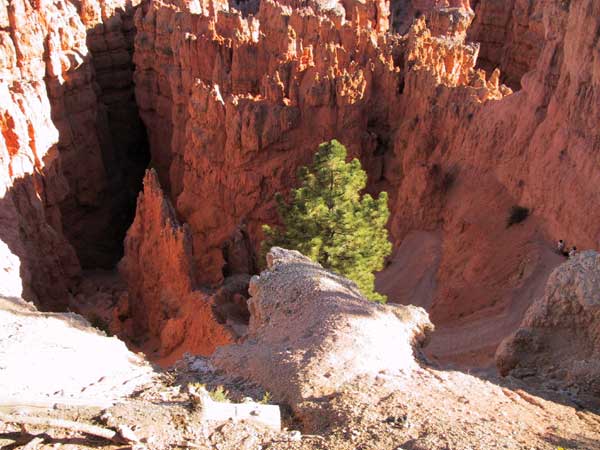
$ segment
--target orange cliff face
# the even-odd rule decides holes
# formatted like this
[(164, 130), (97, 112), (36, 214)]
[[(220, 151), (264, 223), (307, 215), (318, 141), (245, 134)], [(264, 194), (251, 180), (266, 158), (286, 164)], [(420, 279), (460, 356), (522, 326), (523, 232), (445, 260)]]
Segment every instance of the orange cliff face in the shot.
[[(245, 17), (223, 5), (204, 6), (152, 1), (136, 14), (136, 90), (143, 120), (148, 124), (153, 160), (181, 219), (189, 224), (198, 279), (203, 285), (217, 285), (229, 274), (254, 270), (255, 263), (245, 250), (258, 247), (261, 224), (276, 221), (272, 194), (292, 187), (296, 168), (309, 161), (318, 143), (338, 137), (368, 170), (371, 190), (387, 189), (390, 193), (392, 214), (390, 230), (397, 247), (412, 230), (429, 230), (442, 236), (430, 311), (437, 323), (449, 323), (473, 316), (498, 315), (512, 309), (522, 314), (531, 301), (527, 293), (539, 287), (557, 260), (548, 259), (545, 243), (563, 235), (583, 246), (598, 246), (599, 231), (587, 208), (565, 208), (576, 191), (586, 202), (598, 200), (586, 178), (594, 156), (595, 132), (567, 113), (571, 102), (584, 103), (587, 111), (595, 102), (594, 92), (574, 98), (570, 78), (580, 69), (591, 75), (588, 55), (593, 53), (592, 43), (576, 36), (567, 24), (591, 20), (582, 6), (568, 10), (541, 2), (534, 9), (543, 11), (547, 39), (538, 60), (528, 62), (537, 69), (524, 76), (523, 89), (515, 93), (501, 84), (501, 71), (487, 75), (476, 67), (481, 46), (465, 42), (474, 15), (467, 5), (433, 5), (404, 37), (378, 32), (373, 22), (347, 19), (353, 16), (262, 1), (256, 15)], [(534, 216), (522, 227), (506, 228), (509, 210), (516, 203), (530, 207)], [(581, 154), (567, 131), (571, 125), (582, 131), (579, 142), (591, 146)], [(565, 48), (577, 48), (581, 56), (566, 63), (563, 56)], [(489, 358), (506, 329), (502, 328), (490, 340)], [(576, 156), (580, 169), (564, 164)], [(511, 315), (507, 328), (519, 325)]]
[(308, 162), (320, 142), (339, 137), (353, 155), (359, 155), (373, 180), (385, 182), (384, 164), (398, 121), (397, 114), (408, 75), (425, 66), (432, 68), (434, 76), (431, 82), (451, 85), (472, 85), (477, 102), (504, 96), (496, 78), (487, 83), (484, 73), (475, 73), (476, 47), (457, 45), (431, 36), (424, 22), (419, 22), (407, 38), (377, 33), (370, 22), (333, 20), (310, 9), (293, 9), (271, 1), (263, 1), (256, 17), (244, 18), (237, 13), (220, 10), (214, 14), (193, 14), (188, 8), (162, 2), (150, 2), (136, 14), (136, 92), (144, 119), (150, 131), (151, 151), (161, 180), (171, 186), (170, 194), (178, 212), (190, 226), (200, 282), (217, 285), (235, 264), (224, 251), (239, 228), (247, 229), (251, 246), (255, 249), (260, 239), (260, 225), (275, 220), (273, 194), (292, 186), (296, 167)]
[(15, 272), (12, 284), (21, 286), (16, 289), (32, 300), (43, 295), (49, 307), (60, 308), (66, 305), (70, 281), (79, 272), (79, 264), (73, 249), (63, 236), (59, 204), (68, 194), (67, 181), (61, 168), (58, 147), (59, 129), (53, 119), (51, 85), (61, 85), (70, 71), (82, 65), (87, 57), (85, 45), (85, 31), (74, 7), (65, 3), (43, 3), (35, 7), (25, 0), (0, 5), (0, 126), (2, 133), (0, 141), (0, 239), (4, 242), (6, 255), (16, 255), (20, 261), (19, 267)]
[(194, 289), (194, 265), (190, 230), (188, 225), (179, 225), (173, 206), (164, 196), (155, 171), (149, 170), (144, 179), (144, 188), (138, 198), (135, 220), (129, 229), (125, 241), (125, 255), (120, 264), (119, 269), (128, 286), (128, 291), (117, 312), (126, 319), (117, 331), (125, 334), (130, 338), (151, 336), (157, 338), (157, 342), (145, 343), (144, 348), (148, 349), (150, 344), (154, 344), (159, 352), (156, 356), (172, 363), (174, 355), (180, 357), (184, 351), (206, 355), (212, 353), (216, 347), (232, 342), (234, 335), (225, 325), (220, 324), (216, 312), (215, 298)]
[[(467, 10), (449, 16), (442, 10), (433, 15), (431, 27), (441, 34), (433, 35), (423, 19), (416, 22), (406, 38), (378, 33), (370, 20), (346, 21), (343, 14), (331, 17), (308, 8), (292, 8), (270, 1), (263, 1), (256, 17), (245, 18), (221, 4), (202, 5), (149, 2), (136, 13), (136, 93), (141, 114), (148, 128), (154, 166), (180, 218), (189, 228), (191, 266), (194, 279), (201, 285), (217, 286), (236, 273), (252, 273), (256, 268), (255, 251), (261, 239), (260, 225), (275, 221), (274, 193), (293, 186), (296, 167), (309, 162), (319, 142), (336, 137), (347, 145), (351, 154), (360, 157), (369, 173), (373, 189), (388, 188), (394, 199), (403, 179), (394, 168), (403, 158), (393, 159), (394, 137), (404, 125), (398, 113), (419, 93), (444, 85), (449, 93), (459, 87), (464, 102), (475, 105), (502, 98), (512, 92), (500, 84), (497, 72), (488, 81), (484, 72), (475, 70), (478, 46), (463, 43), (473, 13)], [(131, 316), (158, 338), (161, 330), (133, 306), (134, 302), (161, 303), (160, 288), (150, 287), (128, 274)], [(126, 250), (123, 267), (134, 257), (134, 267), (146, 267), (151, 273), (162, 264), (158, 255), (150, 257)], [(130, 233), (126, 248), (144, 237), (142, 233)], [(166, 243), (155, 247), (169, 255), (173, 252)], [(438, 216), (440, 205), (429, 209), (432, 217)], [(428, 104), (418, 104), (415, 111), (426, 109)], [(427, 193), (425, 197), (435, 199), (435, 193)]]

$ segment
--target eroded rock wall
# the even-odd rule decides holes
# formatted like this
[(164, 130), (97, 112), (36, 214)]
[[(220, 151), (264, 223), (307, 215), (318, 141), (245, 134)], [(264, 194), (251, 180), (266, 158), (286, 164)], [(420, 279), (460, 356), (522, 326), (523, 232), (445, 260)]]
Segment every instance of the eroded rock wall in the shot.
[[(90, 2), (48, 1), (34, 2), (20, 0), (0, 5), (0, 39), (1, 55), (0, 104), (2, 188), (2, 238), (10, 252), (20, 259), (19, 270), (21, 281), (14, 279), (14, 285), (21, 284), (24, 296), (45, 308), (63, 309), (67, 306), (80, 271), (80, 261), (84, 267), (111, 267), (120, 256), (122, 238), (131, 220), (131, 216), (141, 177), (139, 167), (146, 163), (130, 155), (143, 133), (142, 122), (128, 119), (136, 109), (132, 83), (133, 5), (125, 2), (111, 4)], [(126, 83), (118, 72), (108, 80), (102, 70), (96, 71), (95, 63), (114, 72), (121, 67), (127, 67)], [(108, 48), (107, 53), (99, 52), (98, 34)], [(97, 18), (92, 12), (96, 10), (103, 12)]]
[[(122, 255), (122, 242), (127, 228), (133, 219), (135, 201), (148, 160), (146, 132), (138, 114), (133, 85), (133, 41), (135, 34), (133, 15), (140, 2), (83, 0), (75, 3), (86, 30), (86, 44), (90, 57), (88, 63), (78, 71), (77, 78), (65, 84), (56, 96), (58, 103), (66, 97), (71, 99), (66, 108), (67, 122), (59, 145), (72, 194), (61, 205), (66, 235), (75, 246), (83, 268), (113, 268)], [(90, 162), (83, 170), (82, 161)]]
[[(596, 42), (590, 35), (576, 33), (575, 29), (598, 29), (599, 23), (594, 13), (600, 6), (598, 2), (591, 1), (571, 6), (569, 12), (552, 2), (543, 3), (546, 41), (535, 69), (524, 76), (522, 90), (496, 101), (486, 102), (474, 101), (473, 91), (462, 88), (449, 88), (426, 82), (427, 76), (413, 72), (414, 87), (405, 89), (392, 161), (398, 185), (396, 203), (392, 208), (391, 232), (397, 243), (412, 229), (442, 229), (444, 242), (441, 266), (437, 276), (437, 294), (432, 307), (433, 319), (437, 322), (503, 303), (510, 310), (511, 290), (519, 286), (535, 269), (531, 262), (536, 257), (530, 246), (537, 241), (564, 239), (581, 248), (597, 248), (600, 244), (600, 232), (594, 212), (599, 200), (594, 184), (599, 172), (592, 169), (598, 153), (597, 133), (583, 117), (598, 117), (597, 79), (594, 68)], [(506, 228), (511, 203), (529, 207), (533, 215), (529, 223), (519, 228)], [(500, 258), (507, 250), (514, 254), (509, 258)], [(449, 174), (451, 183), (444, 183), (443, 174)]]
[(488, 85), (484, 75), (473, 70), (477, 49), (432, 37), (422, 22), (408, 39), (377, 33), (371, 24), (320, 15), (308, 8), (290, 8), (269, 0), (261, 3), (257, 17), (244, 18), (237, 13), (221, 10), (213, 14), (192, 14), (192, 4), (181, 7), (158, 1), (149, 2), (135, 17), (139, 32), (136, 39), (136, 93), (140, 101), (142, 116), (150, 130), (151, 148), (160, 178), (167, 185), (177, 210), (191, 229), (197, 266), (202, 268), (200, 282), (218, 284), (228, 269), (223, 250), (237, 229), (245, 229), (255, 249), (260, 238), (260, 225), (275, 220), (273, 193), (289, 189), (297, 166), (308, 162), (318, 143), (338, 136), (353, 155), (360, 157), (368, 172), (373, 186), (384, 179), (385, 156), (389, 151), (406, 76), (405, 66), (432, 66), (433, 82), (455, 85), (477, 84), (478, 101), (503, 97), (496, 79)]
[(52, 87), (65, 81), (88, 57), (85, 45), (85, 30), (73, 6), (64, 2), (43, 2), (35, 4), (22, 0), (0, 5), (0, 38), (2, 50), (0, 64), (0, 116), (2, 135), (0, 142), (1, 217), (0, 233), (9, 254), (15, 254), (20, 260), (18, 274), (21, 280), (13, 279), (13, 285), (21, 284), (23, 293), (30, 300), (43, 300), (49, 308), (60, 309), (68, 303), (68, 289), (80, 269), (74, 250), (63, 235), (59, 204), (68, 194), (69, 190), (58, 148), (59, 130), (53, 120)]
[[(545, 32), (543, 20), (545, 3), (541, 1), (515, 0), (506, 1), (490, 0), (471, 1), (475, 14), (475, 19), (473, 25), (469, 30), (469, 38), (481, 43), (480, 66), (490, 72), (496, 68), (500, 68), (503, 74), (503, 81), (516, 90), (520, 88), (521, 77), (530, 70), (534, 69), (545, 42)], [(567, 2), (558, 2), (562, 9), (568, 10)]]
[(130, 338), (155, 339), (150, 344), (142, 342), (147, 350), (154, 345), (155, 356), (162, 357), (181, 355), (183, 350), (198, 354), (208, 355), (218, 346), (232, 342), (234, 334), (215, 316), (215, 298), (196, 289), (194, 265), (190, 230), (188, 224), (180, 225), (170, 201), (163, 194), (155, 170), (149, 170), (144, 179), (144, 188), (138, 198), (135, 220), (129, 229), (125, 241), (125, 256), (118, 267), (128, 285), (128, 293), (122, 300), (116, 314), (121, 326), (120, 331)]
[[(189, 264), (190, 290), (229, 283), (221, 297), (234, 298), (242, 312), (244, 276), (257, 270), (256, 252), (263, 223), (277, 222), (273, 194), (294, 186), (296, 167), (309, 162), (319, 142), (338, 137), (369, 172), (369, 191), (387, 190), (390, 194), (390, 233), (397, 247), (412, 230), (434, 231), (440, 238), (440, 256), (430, 313), (437, 323), (512, 310), (515, 290), (533, 282), (548, 243), (561, 237), (582, 248), (600, 246), (598, 179), (598, 42), (600, 2), (513, 1), (502, 12), (494, 1), (395, 2), (391, 9), (422, 13), (403, 36), (387, 32), (389, 9), (386, 2), (264, 2), (244, 6), (217, 1), (150, 0), (142, 4), (79, 2), (31, 2), (20, 0), (0, 7), (2, 158), (2, 233), (10, 273), (20, 273), (27, 298), (43, 295), (52, 307), (64, 307), (81, 262), (86, 267), (110, 265), (119, 256), (113, 247), (128, 220), (125, 206), (134, 199), (144, 158), (141, 119), (147, 127), (153, 167), (174, 212), (171, 219), (188, 227), (184, 255)], [(136, 269), (158, 273), (165, 268), (151, 251), (132, 261), (130, 296), (141, 304), (130, 305), (131, 317), (158, 339), (167, 321), (181, 315), (145, 316), (144, 305), (163, 301), (134, 274)], [(530, 208), (531, 217), (517, 227), (506, 227), (510, 207), (518, 204)], [(502, 84), (502, 71), (491, 70), (495, 65), (505, 70), (510, 85), (522, 87), (514, 92)], [(134, 231), (129, 246), (144, 245), (144, 235)], [(184, 337), (165, 349), (181, 348)], [(214, 323), (228, 322), (217, 311)], [(157, 247), (169, 255), (170, 244)]]
[[(594, 210), (599, 201), (594, 185), (598, 172), (593, 170), (598, 142), (591, 117), (598, 117), (593, 33), (583, 35), (575, 29), (596, 29), (598, 2), (590, 0), (567, 8), (553, 2), (537, 1), (526, 11), (536, 20), (526, 25), (545, 37), (542, 47), (529, 53), (527, 68), (507, 57), (500, 62), (514, 79), (522, 78), (522, 89), (514, 93), (502, 83), (502, 72), (476, 70), (482, 47), (467, 38), (473, 14), (465, 2), (421, 5), (425, 16), (416, 21), (405, 36), (381, 33), (371, 22), (346, 14), (263, 1), (255, 15), (245, 17), (226, 5), (150, 1), (136, 14), (136, 91), (143, 119), (151, 130), (150, 143), (159, 176), (182, 221), (189, 225), (199, 284), (217, 285), (230, 273), (252, 271), (256, 267), (248, 249), (255, 249), (261, 238), (260, 224), (276, 221), (272, 195), (293, 186), (296, 167), (309, 161), (318, 143), (337, 136), (359, 158), (369, 173), (369, 189), (390, 191), (391, 234), (396, 245), (412, 230), (439, 231), (443, 240), (431, 310), (435, 322), (447, 323), (475, 315), (523, 313), (531, 300), (525, 293), (543, 283), (548, 272), (545, 245), (561, 236), (581, 247), (597, 247), (600, 237)], [(506, 227), (511, 207), (518, 204), (530, 208), (531, 217), (518, 227)], [(519, 43), (507, 37), (507, 54), (518, 53)], [(501, 329), (492, 339), (491, 348), (503, 338)], [(507, 327), (515, 327), (519, 319), (511, 316)], [(483, 12), (482, 3), (472, 3)]]

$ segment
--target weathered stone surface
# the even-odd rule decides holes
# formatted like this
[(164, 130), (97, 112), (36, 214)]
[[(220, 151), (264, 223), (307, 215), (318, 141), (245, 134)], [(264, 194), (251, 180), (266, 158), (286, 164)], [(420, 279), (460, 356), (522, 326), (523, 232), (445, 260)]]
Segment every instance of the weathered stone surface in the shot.
[(337, 136), (348, 146), (351, 154), (360, 156), (374, 182), (382, 179), (385, 153), (397, 121), (402, 92), (410, 74), (422, 73), (428, 83), (469, 86), (469, 94), (477, 103), (500, 98), (511, 91), (499, 87), (497, 75), (486, 82), (484, 74), (474, 71), (477, 47), (463, 45), (460, 34), (451, 38), (432, 36), (424, 22), (419, 22), (405, 40), (377, 33), (370, 25), (357, 21), (336, 21), (307, 9), (294, 9), (269, 0), (261, 2), (257, 17), (245, 17), (220, 10), (214, 15), (192, 15), (187, 5), (156, 1), (137, 11), (136, 22), (139, 32), (136, 38), (136, 92), (145, 121), (150, 131), (150, 144), (159, 177), (167, 185), (177, 211), (190, 226), (201, 281), (216, 284), (222, 280), (222, 269), (225, 264), (223, 249), (236, 239), (236, 230), (243, 226), (247, 231), (251, 247), (256, 248), (261, 237), (260, 225), (275, 220), (273, 192), (286, 190), (293, 181), (296, 167), (308, 161), (320, 142)]
[(30, 304), (18, 298), (0, 298), (0, 352), (2, 359), (0, 370), (0, 404), (7, 406), (52, 408), (53, 404), (95, 406), (106, 407), (130, 395), (137, 387), (152, 380), (154, 373), (150, 365), (144, 359), (128, 350), (124, 344), (116, 338), (109, 338), (94, 328), (82, 317), (72, 313), (41, 313)]
[[(480, 0), (471, 2), (475, 13), (475, 20), (468, 34), (471, 40), (482, 43), (479, 63), (481, 67), (490, 72), (499, 67), (503, 74), (503, 80), (514, 89), (519, 89), (521, 77), (529, 71), (535, 68), (543, 47), (545, 38), (544, 16), (548, 17), (548, 12), (544, 12), (545, 2), (540, 1), (516, 0), (503, 1), (495, 0)], [(563, 6), (568, 2), (562, 2)]]
[(416, 366), (412, 347), (421, 345), (433, 328), (424, 309), (412, 306), (384, 306), (369, 301), (362, 297), (353, 283), (324, 269), (299, 253), (275, 247), (267, 255), (268, 269), (252, 279), (249, 290), (251, 297), (248, 302), (251, 316), (248, 336), (244, 343), (219, 348), (212, 359), (216, 366), (241, 375), (259, 383), (275, 395), (276, 400), (288, 403), (297, 408), (301, 402), (311, 398), (318, 398), (335, 392), (344, 384), (364, 375), (373, 377), (382, 372), (394, 373), (400, 371), (410, 372)]
[[(137, 116), (132, 84), (133, 8), (132, 2), (58, 2), (19, 0), (0, 7), (0, 74), (0, 127), (2, 131), (0, 142), (0, 192), (1, 212), (0, 237), (19, 259), (24, 296), (50, 309), (67, 308), (82, 263), (84, 268), (113, 266), (120, 255), (122, 237), (131, 220), (126, 209), (132, 210), (142, 174), (131, 161), (139, 161), (139, 142), (143, 140), (143, 127)], [(105, 77), (102, 68), (118, 75), (123, 73), (125, 78)], [(120, 147), (115, 145), (114, 134), (120, 135)]]
[[(188, 224), (191, 243), (191, 279), (203, 286), (220, 286), (229, 275), (235, 278), (215, 299), (215, 310), (233, 308), (243, 317), (243, 273), (255, 271), (261, 224), (276, 222), (273, 194), (293, 187), (296, 167), (309, 161), (319, 142), (336, 137), (361, 159), (369, 174), (369, 191), (387, 190), (390, 194), (390, 233), (397, 247), (410, 232), (423, 230), (440, 235), (440, 252), (434, 292), (429, 297), (432, 318), (438, 323), (527, 309), (523, 288), (544, 279), (546, 243), (562, 237), (582, 248), (600, 247), (597, 153), (598, 98), (597, 43), (591, 30), (597, 30), (600, 7), (598, 0), (507, 2), (501, 12), (496, 1), (399, 1), (391, 9), (406, 12), (406, 35), (386, 34), (388, 9), (386, 2), (277, 2), (270, 0), (242, 5), (219, 1), (152, 0), (142, 4), (122, 2), (32, 2), (21, 0), (0, 6), (0, 184), (0, 238), (20, 262), (18, 270), (26, 299), (43, 298), (49, 308), (66, 308), (81, 265), (109, 265), (116, 259), (114, 249), (128, 220), (124, 206), (136, 196), (138, 171), (136, 147), (143, 139), (132, 96), (133, 82), (141, 119), (149, 129), (152, 162), (181, 223)], [(525, 224), (506, 229), (508, 210), (517, 203), (530, 208), (532, 214)], [(169, 349), (181, 341), (179, 324), (172, 322), (164, 331)], [(491, 69), (501, 67), (515, 92), (502, 85), (503, 73)], [(424, 17), (412, 23), (417, 9)], [(100, 250), (111, 246), (109, 259)], [(18, 273), (13, 261), (7, 273)]]
[(537, 375), (555, 388), (566, 389), (584, 399), (600, 404), (600, 255), (594, 251), (587, 251), (577, 255), (557, 268), (549, 278), (544, 296), (536, 300), (527, 312), (518, 330), (502, 342), (496, 354), (496, 363), (502, 375), (525, 373), (529, 376)]
[[(447, 17), (446, 24), (454, 22), (455, 26), (465, 22), (460, 19), (456, 21), (452, 20), (466, 15), (473, 16), (469, 5), (474, 1), (464, 0), (391, 0), (391, 25), (394, 30), (402, 34), (407, 32), (415, 19), (422, 17), (430, 18), (433, 15), (441, 14)], [(460, 26), (462, 34), (466, 31), (466, 28)]]
[(23, 295), (32, 300), (44, 300), (48, 308), (61, 309), (68, 303), (68, 288), (80, 269), (73, 249), (63, 236), (59, 204), (67, 194), (68, 190), (58, 153), (59, 130), (52, 120), (51, 80), (64, 80), (64, 76), (79, 65), (85, 53), (85, 32), (73, 6), (64, 2), (38, 2), (35, 6), (24, 0), (19, 0), (0, 7), (7, 32), (2, 31), (2, 56), (0, 84), (0, 128), (2, 132), (0, 143), (0, 238), (13, 254), (20, 258), (19, 280), (13, 277), (12, 285), (22, 284)]

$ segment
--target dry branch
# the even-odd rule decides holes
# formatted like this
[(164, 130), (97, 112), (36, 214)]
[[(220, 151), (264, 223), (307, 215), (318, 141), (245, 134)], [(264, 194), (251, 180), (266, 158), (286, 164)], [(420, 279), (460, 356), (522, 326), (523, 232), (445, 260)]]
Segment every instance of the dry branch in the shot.
[(44, 439), (40, 437), (34, 437), (34, 438), (21, 448), (21, 450), (34, 450), (38, 448), (44, 441)]
[[(65, 420), (41, 417), (11, 415), (0, 413), (0, 421), (22, 425), (31, 425), (63, 429), (95, 436), (100, 437), (113, 442), (121, 444), (129, 444), (137, 441), (134, 436), (129, 435), (128, 433), (123, 433), (109, 429), (87, 424)], [(122, 435), (127, 434), (127, 436)]]

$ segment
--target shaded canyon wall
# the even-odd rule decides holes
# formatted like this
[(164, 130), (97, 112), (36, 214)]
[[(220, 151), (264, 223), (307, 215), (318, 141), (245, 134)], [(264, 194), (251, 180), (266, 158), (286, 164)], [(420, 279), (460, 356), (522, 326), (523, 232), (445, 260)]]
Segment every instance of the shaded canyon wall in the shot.
[(12, 293), (19, 293), (46, 309), (65, 309), (78, 282), (81, 268), (113, 267), (122, 254), (122, 238), (130, 223), (147, 158), (144, 127), (137, 114), (132, 82), (133, 6), (130, 1), (112, 4), (56, 2), (18, 0), (0, 4), (0, 45), (2, 49), (0, 65), (0, 117), (2, 132), (0, 147), (2, 220), (0, 235), (7, 260), (18, 259), (11, 269), (14, 273)]

